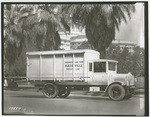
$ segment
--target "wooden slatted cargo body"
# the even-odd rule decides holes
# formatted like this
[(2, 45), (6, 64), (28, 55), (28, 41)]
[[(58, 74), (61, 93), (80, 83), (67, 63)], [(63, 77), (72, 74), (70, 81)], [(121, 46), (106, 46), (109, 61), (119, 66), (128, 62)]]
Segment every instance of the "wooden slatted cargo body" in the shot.
[(61, 50), (59, 51), (47, 51), (31, 52), (27, 52), (27, 79), (30, 80), (70, 80), (78, 80), (82, 77), (88, 77), (88, 61), (90, 60), (99, 59), (99, 55), (100, 56), (98, 52), (93, 50), (69, 50), (67, 51)]

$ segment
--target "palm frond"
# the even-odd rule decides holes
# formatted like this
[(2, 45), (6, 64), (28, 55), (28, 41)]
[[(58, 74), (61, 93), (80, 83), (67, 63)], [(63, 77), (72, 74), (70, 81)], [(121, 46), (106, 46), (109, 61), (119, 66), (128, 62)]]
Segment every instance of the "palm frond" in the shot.
[(122, 8), (118, 5), (115, 6), (118, 12), (118, 14), (122, 20), (124, 20), (125, 23), (127, 23), (127, 20), (124, 12)]
[(116, 18), (113, 18), (114, 24), (118, 31), (119, 31), (119, 23)]

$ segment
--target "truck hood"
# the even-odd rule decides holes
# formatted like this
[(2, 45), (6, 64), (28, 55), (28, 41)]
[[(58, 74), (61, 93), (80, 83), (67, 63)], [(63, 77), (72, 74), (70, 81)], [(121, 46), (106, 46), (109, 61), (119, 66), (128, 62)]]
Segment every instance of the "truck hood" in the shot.
[(126, 74), (110, 74), (109, 77), (109, 81), (112, 82), (121, 82), (123, 84), (127, 84), (127, 83), (132, 81), (132, 84), (135, 84), (133, 83), (134, 81), (134, 76), (130, 73)]

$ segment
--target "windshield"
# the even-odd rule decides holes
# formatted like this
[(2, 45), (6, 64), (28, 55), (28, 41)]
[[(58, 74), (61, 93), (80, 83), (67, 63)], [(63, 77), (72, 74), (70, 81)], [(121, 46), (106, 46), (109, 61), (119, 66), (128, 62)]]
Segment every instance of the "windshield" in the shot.
[(115, 71), (116, 70), (115, 65), (116, 67), (116, 63), (112, 62), (108, 62), (108, 66), (110, 67), (108, 67), (110, 71)]

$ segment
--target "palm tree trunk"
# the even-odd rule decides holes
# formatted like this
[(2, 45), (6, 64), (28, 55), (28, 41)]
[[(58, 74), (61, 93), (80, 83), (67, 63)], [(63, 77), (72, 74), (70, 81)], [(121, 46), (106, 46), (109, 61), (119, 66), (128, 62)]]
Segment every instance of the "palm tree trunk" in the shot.
[(100, 48), (102, 49), (98, 49), (98, 52), (100, 52), (100, 59), (106, 59), (106, 49), (104, 48)]

